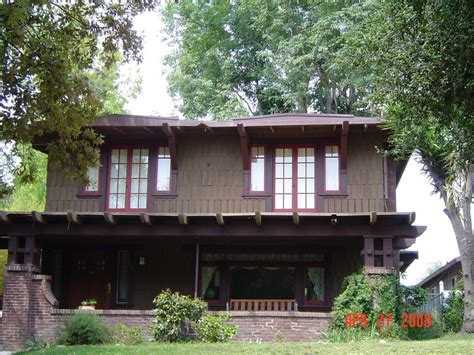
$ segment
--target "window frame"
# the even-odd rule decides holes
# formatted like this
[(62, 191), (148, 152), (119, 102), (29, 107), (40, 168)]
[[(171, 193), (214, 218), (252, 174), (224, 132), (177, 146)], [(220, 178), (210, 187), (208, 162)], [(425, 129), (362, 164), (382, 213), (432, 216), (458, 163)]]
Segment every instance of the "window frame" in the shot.
[[(200, 262), (199, 268), (198, 283), (198, 294), (200, 298), (210, 306), (223, 306), (225, 302), (224, 301), (223, 292), (224, 294), (224, 286), (225, 282), (223, 268), (223, 263), (218, 261), (217, 262), (211, 261), (206, 261), (204, 262)], [(218, 299), (212, 300), (206, 300), (202, 295), (201, 297), (202, 291), (202, 267), (216, 267), (216, 270), (219, 271), (219, 283), (220, 283)]]
[(155, 178), (153, 182), (153, 195), (156, 196), (168, 196), (173, 194), (173, 187), (175, 184), (173, 178), (173, 170), (171, 162), (171, 152), (169, 158), (170, 162), (169, 177), (169, 189), (167, 190), (159, 190), (157, 189), (158, 181), (158, 176), (159, 154), (159, 149), (162, 148), (166, 148), (170, 149), (168, 145), (161, 144), (163, 145), (158, 145), (156, 148), (156, 156), (154, 159), (156, 164), (155, 171), (153, 172), (155, 176)]
[[(340, 195), (343, 193), (342, 188), (341, 164), (341, 149), (340, 144), (324, 144), (323, 149), (323, 193), (327, 195)], [(326, 152), (328, 147), (338, 147), (338, 157), (337, 155), (338, 163), (338, 189), (332, 190), (327, 190), (326, 186), (326, 179), (327, 161)]]
[[(267, 194), (267, 183), (266, 178), (267, 180), (266, 163), (268, 154), (267, 153), (267, 146), (263, 144), (252, 144), (249, 148), (249, 158), (250, 158), (248, 178), (248, 191), (247, 195), (252, 196), (263, 196)], [(259, 147), (263, 148), (264, 152), (263, 161), (263, 186), (264, 186), (263, 190), (258, 191), (254, 190), (252, 190), (252, 154), (251, 152), (252, 148), (261, 148)]]
[[(118, 250), (117, 253), (117, 279), (116, 286), (115, 299), (115, 303), (118, 305), (126, 305), (130, 304), (130, 275), (131, 277), (130, 269), (130, 265), (132, 258), (132, 256), (130, 250)], [(127, 287), (127, 299), (125, 300), (119, 300), (120, 280), (120, 273), (121, 261), (120, 254), (122, 253), (124, 252), (128, 253), (129, 258), (128, 273), (128, 279), (126, 287)]]
[[(148, 145), (140, 145), (136, 146), (124, 145), (113, 145), (109, 147), (109, 154), (107, 162), (107, 177), (106, 181), (107, 186), (105, 200), (106, 211), (115, 212), (144, 212), (148, 210), (150, 203), (149, 198), (150, 170), (150, 156), (152, 151)], [(110, 208), (109, 204), (110, 188), (110, 169), (112, 157), (112, 151), (116, 149), (127, 149), (127, 155), (126, 182), (125, 199), (125, 208)], [(131, 190), (131, 184), (132, 176), (131, 178), (132, 166), (132, 155), (134, 149), (148, 149), (147, 177), (146, 208), (130, 208)]]
[(87, 186), (83, 184), (81, 184), (77, 195), (78, 198), (98, 198), (102, 196), (103, 195), (102, 190), (103, 189), (102, 182), (102, 178), (104, 173), (103, 170), (103, 153), (104, 153), (102, 149), (99, 149), (99, 155), (97, 163), (98, 175), (97, 186), (97, 190), (87, 190)]
[[(277, 212), (316, 212), (318, 208), (318, 191), (317, 184), (318, 180), (317, 175), (317, 157), (318, 149), (317, 144), (284, 144), (282, 145), (278, 144), (273, 146), (272, 171), (272, 211)], [(314, 150), (314, 208), (297, 208), (298, 188), (298, 177), (297, 173), (298, 167), (298, 148), (313, 148)], [(278, 149), (284, 149), (287, 148), (291, 148), (292, 150), (292, 208), (288, 209), (278, 209), (275, 207), (276, 201), (276, 151)]]
[[(328, 268), (326, 264), (326, 254), (325, 256), (325, 261), (321, 262), (305, 263), (302, 268), (303, 286), (303, 306), (328, 306), (330, 303), (330, 289), (327, 287), (330, 287), (328, 279), (329, 275), (328, 274)], [(320, 301), (308, 300), (307, 301), (304, 293), (305, 285), (306, 269), (310, 268), (322, 268), (324, 276), (324, 300)]]

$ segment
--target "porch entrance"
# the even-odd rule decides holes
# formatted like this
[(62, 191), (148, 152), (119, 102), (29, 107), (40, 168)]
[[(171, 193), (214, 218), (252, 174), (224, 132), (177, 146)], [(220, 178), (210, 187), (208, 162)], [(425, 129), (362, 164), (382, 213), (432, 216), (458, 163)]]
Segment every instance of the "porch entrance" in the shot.
[(91, 299), (95, 299), (97, 302), (96, 308), (101, 309), (110, 309), (110, 302), (112, 283), (112, 272), (113, 268), (111, 255), (107, 253), (103, 253), (87, 251), (88, 252), (78, 252), (73, 254), (71, 260), (71, 271), (69, 280), (68, 308), (77, 308), (83, 300)]

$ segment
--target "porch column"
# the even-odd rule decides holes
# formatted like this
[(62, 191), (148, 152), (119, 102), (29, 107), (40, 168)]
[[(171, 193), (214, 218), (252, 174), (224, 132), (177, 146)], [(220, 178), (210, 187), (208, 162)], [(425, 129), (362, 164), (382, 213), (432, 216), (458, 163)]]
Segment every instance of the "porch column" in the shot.
[(199, 241), (196, 242), (195, 257), (195, 266), (194, 285), (194, 298), (198, 298), (198, 294), (199, 286), (198, 281), (199, 283), (199, 268), (200, 250), (200, 246)]
[(40, 269), (35, 263), (37, 256), (36, 241), (34, 237), (10, 237), (8, 248), (8, 261), (5, 269), (4, 278), (3, 309), (2, 324), (0, 332), (0, 345), (3, 350), (18, 350), (24, 348), (24, 341), (32, 337), (32, 309), (33, 275), (39, 273)]

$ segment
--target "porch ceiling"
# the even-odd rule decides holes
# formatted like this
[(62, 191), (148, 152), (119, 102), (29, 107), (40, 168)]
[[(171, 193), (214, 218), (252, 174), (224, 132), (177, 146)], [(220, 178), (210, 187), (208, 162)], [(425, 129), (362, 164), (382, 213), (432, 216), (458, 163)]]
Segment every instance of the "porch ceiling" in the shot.
[(398, 238), (400, 247), (407, 247), (426, 230), (426, 226), (413, 226), (414, 213), (342, 213), (338, 214), (322, 213), (278, 213), (274, 212), (236, 213), (173, 214), (141, 213), (112, 213), (108, 212), (88, 213), (71, 211), (63, 212), (34, 212), (0, 212), (0, 235), (9, 236), (45, 236), (49, 237), (60, 236), (98, 236), (125, 237), (129, 236), (158, 237), (163, 236), (214, 237), (225, 238), (229, 236), (242, 237), (254, 236), (259, 237), (327, 237), (334, 238), (341, 237), (384, 236)]

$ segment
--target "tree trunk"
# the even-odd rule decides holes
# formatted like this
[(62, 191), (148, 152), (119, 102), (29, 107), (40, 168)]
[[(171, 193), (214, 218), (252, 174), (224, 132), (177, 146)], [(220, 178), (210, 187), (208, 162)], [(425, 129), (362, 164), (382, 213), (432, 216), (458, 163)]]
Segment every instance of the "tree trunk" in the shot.
[(448, 201), (446, 193), (441, 194), (447, 207), (445, 212), (449, 218), (456, 236), (458, 247), (460, 252), (462, 269), (462, 278), (464, 286), (464, 314), (463, 331), (469, 333), (474, 333), (474, 239), (472, 227), (471, 211), (472, 195), (473, 172), (472, 169), (468, 172), (462, 198), (460, 199), (458, 208), (452, 203)]

